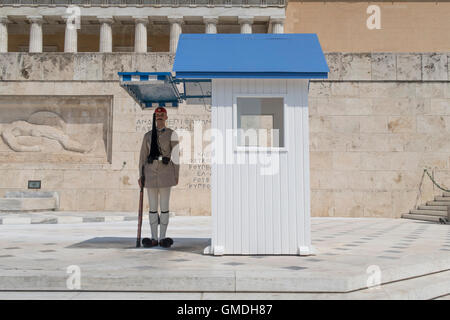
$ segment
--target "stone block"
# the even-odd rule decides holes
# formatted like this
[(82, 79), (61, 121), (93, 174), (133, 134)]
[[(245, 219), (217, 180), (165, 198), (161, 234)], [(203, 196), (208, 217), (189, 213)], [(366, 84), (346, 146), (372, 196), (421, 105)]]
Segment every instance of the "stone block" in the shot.
[(79, 53), (74, 56), (74, 69), (73, 80), (103, 80), (103, 68), (105, 56), (103, 53)]
[(371, 65), (372, 69), (371, 70), (372, 80), (396, 80), (396, 53), (371, 53)]
[(136, 67), (132, 70), (136, 70), (144, 72), (157, 72), (155, 71), (161, 72), (161, 70), (157, 69), (158, 63), (158, 56), (161, 54), (153, 53), (135, 53), (133, 56), (133, 65)]
[(330, 71), (329, 70), (328, 79), (331, 80), (342, 80), (343, 65), (342, 64), (342, 53), (336, 52), (333, 52), (329, 53), (325, 53), (325, 57)]
[(447, 116), (439, 115), (421, 115), (417, 116), (417, 132), (420, 133), (431, 133), (438, 132), (436, 133), (442, 132), (447, 130), (446, 126), (447, 122), (446, 120)]
[(422, 53), (422, 81), (444, 80), (448, 80), (448, 65), (447, 54), (441, 53)]
[(43, 71), (42, 64), (40, 63), (43, 56), (42, 53), (20, 53), (18, 57), (18, 61), (17, 65), (18, 71), (17, 77), (18, 76), (17, 80), (45, 80), (43, 77)]
[(416, 124), (415, 117), (411, 116), (390, 116), (389, 118), (388, 116), (388, 121), (387, 125), (388, 127), (388, 131), (393, 133), (408, 132), (415, 132), (416, 130)]
[[(448, 78), (450, 81), (450, 53), (448, 54), (447, 55), (447, 64)], [(450, 97), (450, 95), (448, 96), (446, 97)]]
[[(19, 77), (19, 72), (18, 63), (20, 55), (20, 53), (14, 52), (9, 52), (7, 53), (2, 53), (0, 56), (0, 80), (17, 80)], [(7, 84), (5, 82), (2, 86), (2, 87)]]
[[(416, 190), (412, 191), (402, 190), (392, 190), (392, 200), (393, 210), (391, 218), (400, 218), (402, 214), (407, 213), (412, 209), (413, 209), (416, 202), (417, 194)], [(422, 203), (417, 203), (418, 206)]]
[(320, 117), (324, 118), (323, 125), (325, 131), (332, 133), (358, 133), (360, 130), (360, 121), (359, 116), (349, 116), (340, 116)]
[(360, 116), (359, 119), (360, 123), (359, 128), (360, 126), (360, 132), (365, 133), (386, 133), (388, 132), (387, 127), (387, 116), (383, 116), (371, 115), (369, 116)]
[(388, 152), (362, 152), (361, 155), (361, 169), (364, 170), (371, 170), (375, 171), (384, 170), (390, 170), (391, 166), (390, 164), (391, 160), (391, 157), (392, 153)]
[(421, 73), (422, 65), (422, 58), (420, 54), (404, 54), (399, 53), (396, 54), (397, 72), (397, 80), (422, 80), (422, 71)]
[[(310, 114), (309, 117), (309, 132), (313, 133), (318, 132), (326, 132), (325, 123), (325, 117), (323, 116), (314, 116)], [(1, 144), (0, 147), (1, 149)]]
[(359, 97), (359, 82), (354, 81), (356, 82), (330, 82), (331, 86), (331, 93), (333, 96), (342, 97)]
[(114, 171), (100, 170), (92, 170), (91, 172), (93, 184), (94, 187), (100, 189), (112, 189), (117, 188), (120, 184), (120, 178), (121, 172)]
[(348, 137), (348, 141), (346, 149), (348, 151), (390, 151), (391, 146), (389, 140), (389, 135), (380, 133), (362, 133), (360, 134), (355, 134)]
[(446, 84), (447, 83), (439, 82), (417, 82), (416, 85), (416, 97), (427, 98), (445, 98)]
[(40, 62), (42, 69), (42, 80), (72, 80), (74, 76), (74, 60), (77, 54), (67, 53), (43, 53), (41, 56)]
[(107, 191), (101, 189), (91, 188), (95, 186), (94, 185), (90, 188), (84, 189), (77, 189), (77, 206), (76, 210), (81, 211), (105, 211), (105, 200)]
[(417, 152), (389, 152), (389, 162), (390, 166), (389, 166), (391, 170), (402, 170), (413, 171), (418, 169), (420, 161), (421, 155)]
[(138, 183), (139, 175), (139, 171), (137, 170), (121, 170), (120, 173), (119, 181), (119, 185), (118, 185), (120, 189), (137, 189), (139, 188)]
[(415, 96), (415, 83), (411, 82), (362, 82), (359, 84), (360, 90), (360, 96), (370, 98), (388, 98), (409, 98)]
[(450, 115), (450, 99), (432, 98), (430, 100), (430, 109), (429, 114), (434, 115)]
[(166, 53), (158, 53), (156, 59), (156, 69), (160, 72), (171, 72), (172, 70), (172, 66), (174, 62), (175, 55), (174, 54)]
[(103, 69), (103, 80), (119, 80), (118, 72), (126, 72), (135, 71), (134, 61), (133, 57), (135, 57), (133, 53), (128, 54), (122, 53), (103, 53), (104, 57), (102, 71)]
[(28, 185), (28, 180), (33, 180), (34, 170), (29, 170), (25, 169), (17, 170), (6, 169), (4, 170), (0, 170), (0, 177), (1, 175), (0, 184), (0, 188), (16, 188), (27, 189)]
[(348, 140), (347, 135), (343, 134), (318, 133), (317, 133), (312, 133), (310, 137), (310, 151), (345, 151), (347, 148)]
[(45, 210), (53, 210), (58, 208), (57, 198), (51, 197), (37, 197), (33, 198), (23, 197), (9, 197), (5, 198), (0, 198), (0, 211), (9, 211), (20, 212), (24, 211)]
[(78, 201), (77, 196), (77, 190), (75, 189), (61, 189), (59, 190), (58, 190), (60, 197), (60, 209), (61, 211), (65, 211), (76, 210)]
[(371, 99), (361, 98), (330, 97), (326, 100), (319, 100), (317, 106), (319, 115), (324, 115), (328, 116), (333, 115), (347, 115), (345, 116), (354, 115), (370, 115), (372, 112)]
[(359, 170), (359, 169), (361, 165), (361, 154), (358, 152), (333, 152), (332, 155), (332, 169), (335, 170)]
[(93, 183), (92, 172), (87, 170), (86, 171), (74, 170), (65, 170), (63, 174), (63, 188), (66, 189), (78, 189), (89, 188), (93, 186)]
[(446, 132), (442, 132), (438, 133), (436, 132), (433, 134), (429, 134), (430, 139), (428, 140), (432, 142), (428, 144), (431, 145), (431, 150), (434, 152), (450, 152), (450, 140), (448, 137), (448, 133)]
[(318, 180), (318, 189), (329, 190), (333, 190), (346, 189), (350, 187), (348, 174), (346, 171), (326, 170), (319, 170), (321, 171), (316, 171), (315, 175), (317, 176)]
[(193, 192), (188, 192), (190, 191), (184, 188), (183, 189), (176, 187), (171, 189), (170, 207), (170, 211), (171, 211), (175, 212), (177, 216), (181, 216), (179, 215), (186, 216), (191, 215), (191, 209), (190, 207), (191, 199), (193, 196)]
[(314, 170), (314, 169), (321, 170), (328, 170), (332, 168), (332, 164), (333, 164), (332, 160), (333, 158), (332, 157), (333, 153), (331, 152), (318, 151), (316, 152), (311, 152), (310, 155), (310, 168)]
[(309, 93), (309, 97), (326, 97), (331, 95), (331, 82), (315, 81), (310, 81)]
[(134, 152), (122, 152), (116, 151), (118, 152), (113, 152), (111, 169), (114, 170), (120, 170), (126, 167), (126, 168), (131, 169), (136, 168), (134, 169), (138, 170), (138, 163), (135, 159), (135, 157)]
[(61, 170), (35, 170), (33, 176), (33, 180), (41, 180), (41, 187), (47, 189), (53, 189), (58, 190), (56, 189), (62, 188), (63, 184), (64, 176), (64, 172)]
[(422, 114), (429, 110), (430, 104), (430, 100), (428, 99), (412, 97), (404, 98), (377, 97), (372, 99), (372, 110), (374, 115), (407, 115)]
[(134, 133), (136, 132), (137, 122), (136, 115), (132, 114), (125, 114), (118, 117), (114, 117), (114, 121), (113, 125), (114, 129), (114, 132), (123, 132)]
[(418, 167), (421, 168), (426, 168), (424, 167), (432, 168), (437, 167), (443, 169), (448, 169), (449, 167), (449, 160), (450, 156), (448, 153), (440, 152), (425, 152), (427, 153), (418, 154), (420, 155)]
[(364, 210), (364, 217), (379, 217), (392, 216), (393, 209), (391, 192), (385, 191), (375, 191), (373, 192), (366, 192), (364, 195), (364, 201), (365, 205)]
[(433, 150), (433, 141), (436, 139), (432, 135), (428, 134), (420, 133), (409, 133), (407, 134), (403, 134), (397, 136), (400, 141), (401, 138), (404, 150), (404, 151), (413, 152), (429, 152)]
[[(127, 190), (125, 189), (119, 190), (107, 190), (105, 200), (105, 209), (103, 210), (110, 211), (135, 211), (137, 212), (139, 204), (139, 192), (136, 190)], [(144, 203), (148, 203), (148, 199), (144, 197)]]
[(359, 217), (363, 216), (364, 210), (364, 192), (360, 191), (344, 190), (339, 191), (334, 191), (334, 203), (335, 207), (334, 216), (345, 217)]
[(211, 194), (210, 190), (208, 190), (202, 189), (204, 190), (196, 190), (195, 195), (190, 197), (190, 205), (191, 215), (199, 215), (206, 216), (211, 215)]
[(341, 58), (342, 62), (342, 80), (371, 80), (371, 53), (344, 53)]
[(334, 191), (320, 190), (316, 190), (312, 189), (311, 192), (311, 216), (316, 217), (325, 217), (334, 216)]

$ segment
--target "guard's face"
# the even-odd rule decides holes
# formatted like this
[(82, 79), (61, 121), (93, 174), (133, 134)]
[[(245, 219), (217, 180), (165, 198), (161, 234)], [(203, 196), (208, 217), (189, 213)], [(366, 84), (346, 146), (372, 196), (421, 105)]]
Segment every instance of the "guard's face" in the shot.
[(160, 125), (165, 125), (165, 122), (167, 119), (168, 118), (166, 113), (164, 112), (156, 112), (156, 116), (155, 114), (157, 124)]

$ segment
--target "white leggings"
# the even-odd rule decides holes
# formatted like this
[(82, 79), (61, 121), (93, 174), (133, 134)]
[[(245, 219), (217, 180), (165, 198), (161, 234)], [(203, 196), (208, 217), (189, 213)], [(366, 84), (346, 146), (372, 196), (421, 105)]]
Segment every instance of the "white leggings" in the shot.
[[(169, 221), (169, 206), (170, 190), (170, 186), (165, 188), (147, 188), (147, 191), (149, 203), (149, 219), (151, 230), (153, 240), (158, 238), (157, 233), (158, 224), (160, 220), (160, 239), (164, 239), (166, 236), (166, 232)], [(161, 212), (160, 219), (159, 217), (157, 212), (158, 210), (158, 202), (159, 202)], [(158, 193), (160, 199), (158, 200)]]
[[(149, 208), (151, 212), (157, 212), (158, 210), (158, 201), (159, 203), (161, 212), (165, 212), (169, 211), (170, 188), (171, 187), (165, 187), (167, 188), (147, 188), (148, 199), (149, 203)], [(159, 202), (158, 199), (158, 192), (160, 196)]]

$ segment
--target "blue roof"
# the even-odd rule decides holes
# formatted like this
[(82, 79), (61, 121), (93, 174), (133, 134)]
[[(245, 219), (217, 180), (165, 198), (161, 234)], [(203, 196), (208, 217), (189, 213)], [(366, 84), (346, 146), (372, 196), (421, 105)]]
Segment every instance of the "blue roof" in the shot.
[(323, 78), (327, 78), (329, 69), (320, 44), (317, 35), (312, 33), (302, 34), (181, 34), (179, 40), (173, 67), (177, 78)]

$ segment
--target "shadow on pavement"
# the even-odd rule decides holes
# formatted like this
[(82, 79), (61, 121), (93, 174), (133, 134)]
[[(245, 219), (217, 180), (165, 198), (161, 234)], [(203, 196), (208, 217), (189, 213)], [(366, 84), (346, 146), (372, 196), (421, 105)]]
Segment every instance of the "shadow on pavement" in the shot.
[[(96, 237), (82, 242), (76, 243), (67, 247), (71, 249), (78, 248), (105, 249), (136, 249), (136, 238), (126, 237)], [(210, 238), (171, 238), (174, 240), (174, 244), (169, 248), (163, 248), (159, 246), (148, 248), (141, 247), (142, 250), (165, 250), (186, 252), (203, 254), (204, 248), (211, 244)]]

